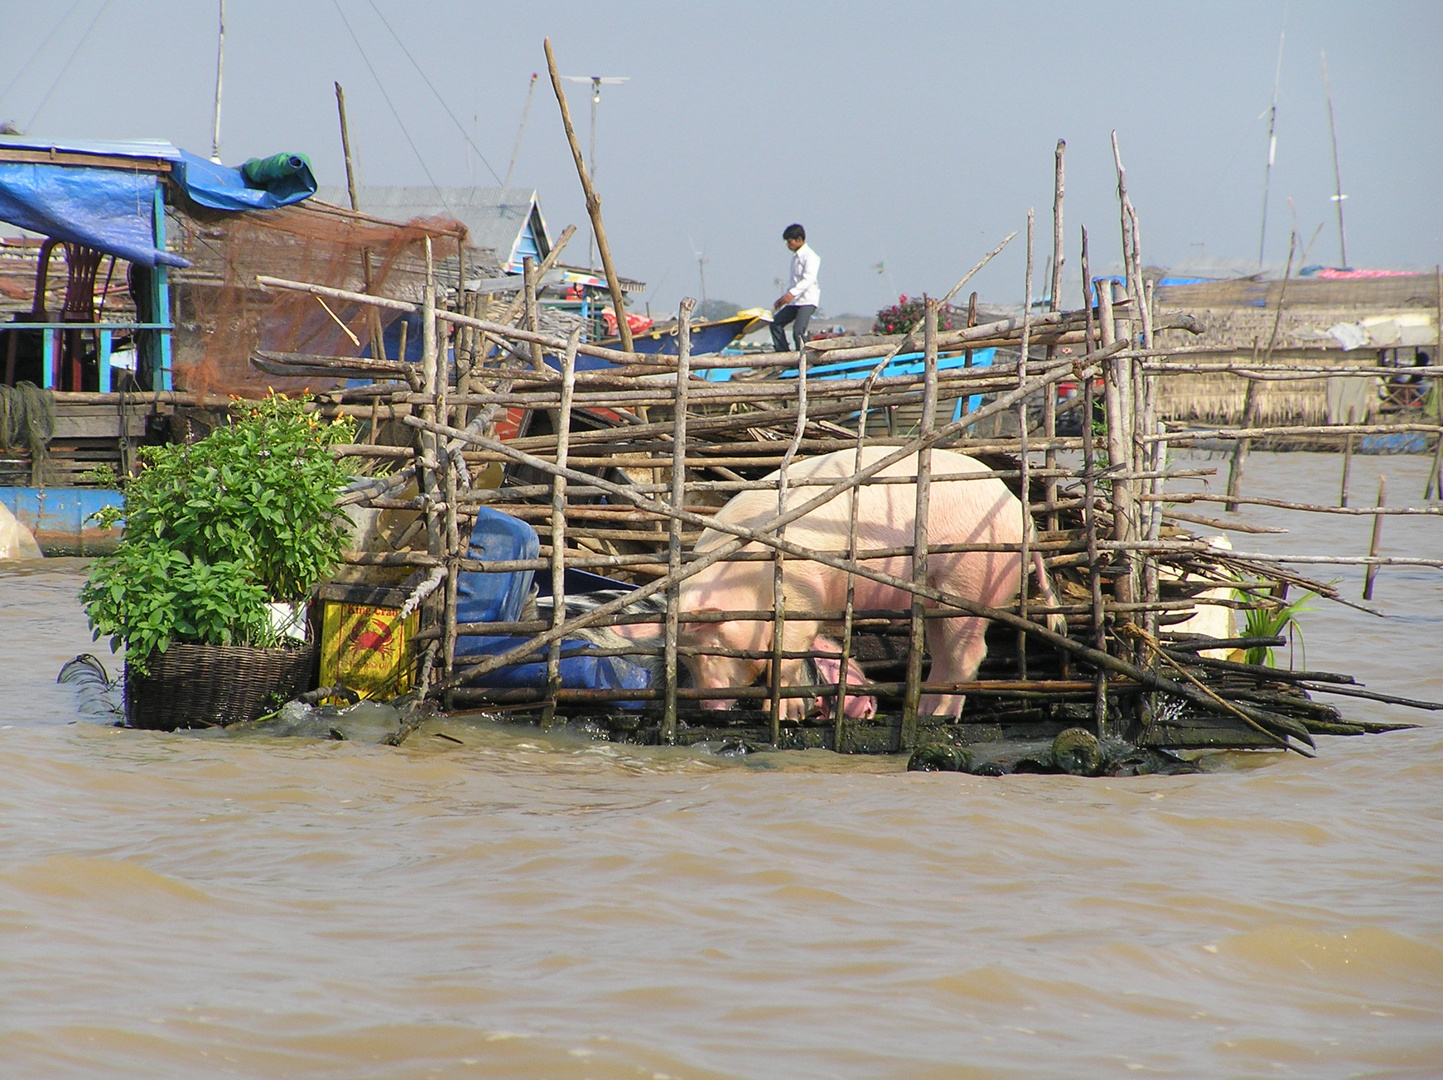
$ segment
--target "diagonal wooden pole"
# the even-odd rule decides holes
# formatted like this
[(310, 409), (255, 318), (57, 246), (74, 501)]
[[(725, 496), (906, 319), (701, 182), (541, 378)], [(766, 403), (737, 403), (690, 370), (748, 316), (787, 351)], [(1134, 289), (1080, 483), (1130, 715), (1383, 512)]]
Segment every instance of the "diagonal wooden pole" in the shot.
[(592, 222), (599, 252), (612, 297), (623, 351), (629, 353), (633, 352), (633, 342), (630, 328), (626, 321), (623, 294), (612, 260), (601, 214), (601, 201), (594, 189), (577, 140), (565, 96), (561, 85), (549, 38), (543, 41), (550, 77), (560, 109), (565, 130), (585, 196), (587, 209)]

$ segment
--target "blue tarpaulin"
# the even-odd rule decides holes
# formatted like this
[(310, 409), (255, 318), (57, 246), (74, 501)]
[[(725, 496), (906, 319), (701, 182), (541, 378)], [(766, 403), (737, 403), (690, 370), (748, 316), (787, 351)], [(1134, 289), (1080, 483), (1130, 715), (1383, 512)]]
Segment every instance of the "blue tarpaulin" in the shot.
[(232, 211), (272, 209), (304, 200), (315, 193), (317, 185), (305, 155), (293, 154), (284, 156), (291, 163), (285, 175), (269, 179), (264, 186), (256, 186), (247, 181), (243, 168), (228, 167), (198, 157), (182, 150), (172, 173), (174, 179), (194, 202), (210, 208)]
[(48, 237), (84, 245), (147, 267), (162, 264), (181, 267), (191, 265), (184, 258), (155, 248), (153, 216), (157, 177), (154, 172), (66, 165), (0, 162), (0, 219)]
[(7, 160), (0, 154), (0, 220), (48, 237), (84, 245), (141, 265), (189, 266), (187, 259), (156, 247), (154, 213), (158, 162), (171, 162), (172, 178), (196, 204), (231, 211), (270, 209), (299, 202), (315, 192), (316, 184), (305, 155), (287, 154), (257, 162), (262, 184), (249, 183), (243, 170), (209, 162), (163, 142), (79, 142), (56, 144), (23, 137), (0, 137), (0, 150), (17, 150), (32, 157), (49, 155), (62, 161)]
[[(456, 622), (519, 622), (530, 597), (535, 574), (533, 570), (501, 572), (462, 571), (458, 576)], [(564, 688), (591, 689), (645, 689), (651, 684), (648, 672), (625, 658), (584, 655), (595, 647), (585, 639), (566, 638), (562, 641), (561, 684)], [(537, 558), (540, 547), (535, 529), (526, 522), (486, 506), (480, 507), (468, 548), (468, 558), (495, 561)], [(540, 649), (535, 657), (491, 671), (476, 681), (476, 685), (495, 687), (545, 687), (547, 680), (545, 651)], [(459, 635), (456, 644), (457, 658), (477, 658), (499, 655), (527, 643), (528, 638)], [(621, 585), (592, 574), (590, 584)], [(567, 581), (568, 588), (582, 584), (574, 576)]]

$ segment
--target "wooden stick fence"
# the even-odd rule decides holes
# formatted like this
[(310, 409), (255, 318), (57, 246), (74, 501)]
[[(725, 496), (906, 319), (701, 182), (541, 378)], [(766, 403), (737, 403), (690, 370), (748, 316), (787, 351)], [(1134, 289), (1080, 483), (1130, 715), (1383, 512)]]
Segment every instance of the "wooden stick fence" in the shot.
[[(694, 300), (679, 308), (674, 357), (609, 348), (540, 329), (536, 284), (549, 266), (528, 264), (517, 300), (503, 307), (460, 291), (444, 303), (431, 264), (421, 304), (260, 276), (260, 285), (422, 317), (422, 364), (267, 352), (257, 358), (268, 370), (394, 380), (321, 398), (318, 410), (370, 418), (370, 439), (335, 451), (397, 470), (359, 483), (342, 502), (418, 517), (409, 541), (395, 549), (347, 553), (352, 567), (412, 568), (440, 587), (425, 605), (417, 690), (445, 703), (532, 707), (543, 725), (602, 709), (618, 734), (677, 743), (741, 723), (773, 745), (796, 744), (804, 727), (833, 750), (867, 745), (865, 724), (891, 725), (886, 747), (904, 750), (978, 724), (1085, 724), (1102, 737), (1160, 746), (1310, 747), (1312, 731), (1372, 730), (1313, 702), (1273, 669), (1208, 660), (1199, 649), (1269, 648), (1273, 638), (1180, 643), (1171, 628), (1202, 609), (1265, 606), (1294, 585), (1336, 598), (1336, 590), (1283, 568), (1285, 564), (1366, 565), (1370, 597), (1379, 566), (1443, 566), (1442, 559), (1379, 556), (1377, 527), (1385, 516), (1443, 514), (1441, 507), (1330, 507), (1246, 496), (1238, 489), (1252, 440), (1422, 431), (1443, 441), (1439, 424), (1350, 424), (1318, 428), (1259, 427), (1251, 409), (1242, 428), (1194, 430), (1165, 426), (1158, 416), (1157, 380), (1198, 371), (1227, 371), (1257, 384), (1281, 377), (1376, 377), (1383, 368), (1305, 369), (1273, 361), (1276, 336), (1248, 363), (1200, 361), (1154, 346), (1158, 321), (1140, 252), (1140, 231), (1115, 135), (1123, 277), (1092, 285), (1087, 229), (1081, 230), (1082, 308), (1062, 310), (1064, 146), (1056, 148), (1048, 310), (1032, 312), (1034, 214), (1028, 213), (1023, 313), (976, 326), (974, 293), (966, 327), (939, 329), (942, 303), (928, 299), (921, 326), (908, 335), (811, 341), (801, 353), (695, 357), (690, 349)], [(1283, 555), (1218, 550), (1179, 531), (1176, 522), (1237, 526), (1169, 508), (1206, 502), (1373, 516), (1375, 538), (1368, 556)], [(929, 519), (934, 486), (999, 477), (1019, 494), (1027, 527), (1017, 545), (935, 543)], [(768, 623), (771, 643), (762, 649), (704, 651), (762, 662), (764, 685), (703, 690), (683, 685), (681, 667), (700, 653), (683, 630), (718, 620)], [(471, 624), (458, 618), (461, 575), (545, 571), (551, 578), (551, 617)], [(1005, 630), (984, 673), (963, 684), (927, 682), (926, 620), (979, 614)], [(928, 585), (927, 560), (957, 551), (1016, 551), (1024, 581), (1016, 604), (997, 608)], [(768, 606), (716, 614), (681, 611), (682, 582), (723, 560), (771, 563)], [(883, 550), (861, 542), (860, 493), (865, 484), (914, 483), (917, 497), (911, 545)], [(504, 511), (536, 527), (541, 549), (533, 558), (472, 558), (466, 528), (484, 506)], [(1167, 491), (1168, 481), (1216, 471), (1169, 466), (1168, 449), (1217, 439), (1238, 445), (1227, 495)], [(650, 688), (608, 691), (564, 686), (563, 661), (580, 642), (585, 656), (629, 658), (657, 672)], [(832, 627), (841, 654), (837, 679), (787, 682), (788, 662), (815, 658), (788, 645), (787, 624), (800, 619)], [(843, 609), (818, 612), (788, 601), (788, 573), (802, 559), (846, 575)], [(847, 536), (836, 550), (811, 550), (787, 539), (787, 525), (837, 498), (847, 507)], [(855, 474), (837, 481), (793, 481), (786, 468), (803, 454), (855, 450)], [(776, 514), (756, 529), (716, 518), (724, 499), (744, 490), (776, 490)], [(568, 606), (567, 571), (604, 572), (631, 590), (602, 602)], [(881, 582), (911, 596), (907, 611), (858, 610), (857, 580)], [(542, 656), (545, 680), (529, 689), (486, 687), (491, 672)], [(923, 693), (970, 695), (960, 725), (918, 713)], [(932, 449), (950, 448), (982, 458), (984, 471), (962, 477), (934, 471)], [(496, 424), (508, 411), (529, 412), (546, 430), (501, 440)], [(826, 707), (816, 722), (785, 723), (785, 701), (823, 697)], [(397, 420), (412, 433), (409, 447), (376, 445), (374, 424)], [(859, 692), (879, 697), (882, 719), (852, 720), (845, 702)], [(466, 655), (464, 640), (488, 636), (525, 639), (502, 652)], [(869, 432), (877, 411), (915, 416), (907, 431)], [(743, 703), (740, 721), (696, 706), (720, 697)], [(501, 487), (476, 487), (477, 467), (501, 464)], [(916, 479), (876, 474), (915, 453)], [(910, 558), (906, 577), (879, 571), (880, 558)], [(1015, 350), (982, 368), (970, 362), (980, 348)], [(1034, 564), (1059, 595), (1029, 593)], [(725, 538), (701, 551), (687, 550), (704, 529)], [(1062, 434), (1058, 417), (1080, 408), (1076, 434)], [(1076, 403), (1058, 404), (1056, 386), (1077, 382)], [(1010, 235), (956, 284), (951, 297), (1011, 239)], [(851, 673), (858, 658), (876, 673), (863, 688)], [(920, 353), (920, 372), (896, 367), (896, 357)], [(1235, 587), (1229, 598), (1193, 596), (1223, 583)], [(613, 632), (651, 626), (640, 641)], [(981, 434), (1007, 417), (1012, 433)], [(865, 446), (889, 450), (864, 466)], [(956, 414), (943, 424), (938, 411), (956, 401)], [(598, 235), (600, 202), (587, 192)], [(578, 372), (581, 357), (604, 366)]]

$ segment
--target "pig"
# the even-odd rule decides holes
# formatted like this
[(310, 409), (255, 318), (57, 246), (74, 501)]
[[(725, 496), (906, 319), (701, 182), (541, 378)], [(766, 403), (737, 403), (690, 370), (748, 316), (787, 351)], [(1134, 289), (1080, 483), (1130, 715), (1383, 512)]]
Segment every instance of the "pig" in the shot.
[[(1020, 502), (998, 478), (932, 482), (928, 523), (929, 545), (976, 543), (1020, 544), (1024, 526)], [(1019, 551), (928, 554), (926, 584), (940, 591), (996, 607), (1010, 605), (1021, 589)], [(770, 561), (720, 562), (681, 583), (681, 608), (684, 613), (773, 609), (773, 565)], [(911, 546), (914, 535), (916, 484), (864, 484), (858, 497), (858, 550)], [(925, 636), (932, 659), (929, 682), (965, 682), (974, 678), (986, 652), (984, 617), (927, 619)], [(788, 558), (783, 583), (787, 611), (837, 611), (845, 605), (847, 573), (821, 563)], [(787, 525), (784, 539), (805, 549), (842, 552), (847, 548), (851, 495), (846, 492)], [(762, 651), (772, 648), (772, 621), (734, 620), (682, 625), (682, 644), (692, 648)], [(688, 656), (695, 686), (712, 690), (751, 685), (768, 669), (768, 660), (708, 655)], [(741, 492), (717, 512), (717, 520), (756, 529), (779, 513), (776, 489)], [(854, 474), (857, 452), (848, 449), (795, 462), (788, 471), (789, 483), (837, 480)], [(909, 611), (912, 594), (858, 575), (855, 579), (855, 606), (859, 609)], [(933, 476), (987, 472), (988, 468), (960, 452), (933, 450), (931, 468)], [(798, 652), (816, 642), (823, 629), (816, 620), (786, 619), (784, 649)], [(959, 718), (966, 697), (961, 694), (927, 694), (918, 703), (921, 713)], [(907, 581), (913, 576), (910, 556), (868, 559), (866, 565)], [(733, 538), (727, 533), (708, 527), (695, 543), (695, 551), (707, 552)], [(883, 468), (879, 476), (916, 478), (916, 454)], [(797, 506), (821, 493), (816, 485), (788, 489), (787, 508)], [(783, 685), (803, 683), (804, 665), (788, 660), (780, 676)], [(783, 700), (784, 717), (797, 720), (812, 703), (800, 699)], [(891, 454), (892, 448), (870, 447), (860, 453), (863, 467)], [(712, 708), (726, 708), (730, 702), (714, 701)], [(753, 542), (746, 551), (768, 550)]]
[[(666, 615), (665, 596), (653, 595), (629, 605), (625, 614), (652, 614), (657, 621), (609, 626), (593, 626), (580, 629), (573, 636), (605, 648), (625, 648), (628, 643), (657, 648), (663, 646), (662, 623)], [(799, 660), (794, 673), (800, 686), (840, 682), (841, 648), (836, 642), (819, 633), (809, 649), (815, 656)], [(848, 693), (845, 700), (845, 715), (852, 718), (868, 718), (876, 714), (876, 698), (856, 691), (869, 682), (855, 659), (848, 658)], [(623, 595), (624, 591), (603, 590), (595, 592), (567, 595), (567, 616), (572, 617)], [(664, 675), (661, 656), (633, 655), (627, 658), (647, 671), (650, 686), (657, 687), (663, 685)], [(523, 615), (525, 619), (551, 620), (554, 607), (553, 597), (532, 597)], [(807, 704), (811, 710), (826, 714), (831, 712), (834, 695), (821, 694)], [(681, 672), (680, 686), (690, 685), (691, 670)]]

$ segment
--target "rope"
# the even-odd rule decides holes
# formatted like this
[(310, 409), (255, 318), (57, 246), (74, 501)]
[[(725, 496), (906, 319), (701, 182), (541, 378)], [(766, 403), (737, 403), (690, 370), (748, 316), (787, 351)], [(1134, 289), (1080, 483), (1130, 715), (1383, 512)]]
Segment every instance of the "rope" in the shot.
[(39, 463), (45, 458), (47, 444), (54, 434), (55, 424), (55, 404), (53, 392), (28, 382), (21, 382), (16, 387), (0, 386), (0, 451), (28, 450), (34, 463)]

